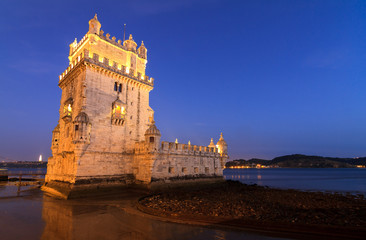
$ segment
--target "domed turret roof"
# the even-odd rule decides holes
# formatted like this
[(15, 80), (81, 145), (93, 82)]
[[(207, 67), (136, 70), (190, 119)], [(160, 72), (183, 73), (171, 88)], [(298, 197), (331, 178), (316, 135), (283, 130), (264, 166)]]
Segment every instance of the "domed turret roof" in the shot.
[(89, 118), (87, 114), (83, 112), (80, 112), (75, 118), (74, 122), (88, 123), (89, 122)]
[(218, 142), (217, 141), (217, 145), (223, 146), (227, 146), (227, 144), (223, 137), (223, 135), (221, 132), (220, 137), (220, 138)]
[(93, 17), (90, 21), (89, 19), (89, 32), (87, 32), (91, 34), (95, 34), (99, 35), (100, 33), (101, 24), (98, 20), (97, 18), (97, 14), (95, 14), (94, 19)]
[(152, 121), (151, 124), (147, 130), (146, 129), (145, 136), (148, 135), (156, 135), (161, 136), (161, 134), (158, 128), (156, 127), (155, 122), (156, 121)]
[(137, 44), (133, 39), (132, 34), (130, 34), (129, 39), (128, 39), (124, 41), (123, 45), (127, 47), (127, 50), (132, 51), (136, 52), (134, 51), (136, 51)]
[(211, 138), (211, 141), (209, 145), (207, 146), (210, 147), (216, 147), (216, 146), (213, 141), (213, 138)]
[(99, 23), (100, 24), (99, 20), (97, 18), (97, 14), (95, 14), (94, 18), (90, 19), (89, 22), (90, 23)]

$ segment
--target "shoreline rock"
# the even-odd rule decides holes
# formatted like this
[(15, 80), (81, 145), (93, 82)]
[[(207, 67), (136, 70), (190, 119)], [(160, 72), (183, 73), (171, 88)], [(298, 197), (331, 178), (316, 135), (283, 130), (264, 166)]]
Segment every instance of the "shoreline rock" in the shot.
[(255, 229), (303, 232), (318, 234), (332, 234), (336, 236), (346, 236), (355, 238), (366, 235), (366, 201), (363, 195), (347, 195), (318, 192), (305, 192), (301, 191), (276, 189), (254, 185), (247, 185), (232, 181), (189, 188), (180, 188), (154, 194), (140, 199), (138, 203), (139, 209), (152, 215), (178, 219), (195, 220), (206, 222), (239, 227), (250, 227)]

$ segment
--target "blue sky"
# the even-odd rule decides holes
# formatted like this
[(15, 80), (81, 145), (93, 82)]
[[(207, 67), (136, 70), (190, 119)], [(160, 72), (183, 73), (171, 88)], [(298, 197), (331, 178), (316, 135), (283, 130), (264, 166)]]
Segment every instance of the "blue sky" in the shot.
[(127, 23), (127, 34), (132, 33), (138, 45), (143, 40), (148, 50), (147, 75), (155, 78), (155, 87), (150, 96), (150, 105), (155, 111), (155, 120), (162, 133), (162, 140), (185, 142), (189, 140), (194, 144), (208, 145), (211, 137), (217, 142), (221, 130), (228, 144), (231, 159), (256, 157), (270, 159), (277, 156), (296, 153), (341, 157), (366, 156), (366, 83), (365, 79), (366, 41), (366, 2), (362, 1), (258, 0), (246, 1), (194, 0), (176, 1), (166, 0), (152, 1), (146, 0), (124, 1), (33, 1), (1, 0), (0, 5), (1, 50), (0, 67), (0, 158), (19, 160), (37, 160), (39, 155), (50, 156), (51, 133), (57, 122), (61, 91), (57, 86), (59, 74), (63, 72), (68, 65), (69, 44), (76, 38), (81, 39), (88, 30), (88, 21), (97, 13), (104, 32), (123, 39), (123, 24)]

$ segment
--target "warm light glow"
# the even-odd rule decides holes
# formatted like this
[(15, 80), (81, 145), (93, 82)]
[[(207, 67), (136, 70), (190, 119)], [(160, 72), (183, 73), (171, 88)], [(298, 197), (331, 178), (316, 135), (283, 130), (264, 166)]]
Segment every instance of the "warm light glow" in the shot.
[(220, 153), (221, 155), (222, 151), (219, 145), (216, 145), (216, 148), (218, 148), (218, 153)]
[(42, 162), (42, 155), (40, 155), (39, 158), (39, 162)]
[(99, 56), (99, 62), (103, 62), (103, 57)]
[(114, 117), (114, 118), (118, 118), (122, 119), (126, 113), (125, 107), (119, 105), (115, 105), (112, 111), (112, 113)]
[(141, 80), (144, 80), (144, 75), (141, 75)]
[(66, 106), (65, 104), (64, 109), (64, 113), (66, 113), (66, 115), (71, 116), (72, 109), (71, 104), (69, 104)]
[(130, 70), (129, 72), (129, 67), (126, 67), (126, 73), (129, 74)]

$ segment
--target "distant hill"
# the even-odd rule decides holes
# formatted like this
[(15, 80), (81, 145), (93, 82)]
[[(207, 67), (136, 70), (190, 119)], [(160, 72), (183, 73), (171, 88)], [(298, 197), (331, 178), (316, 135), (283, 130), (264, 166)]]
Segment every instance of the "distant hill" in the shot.
[(366, 166), (366, 157), (358, 158), (338, 158), (315, 156), (310, 156), (298, 154), (288, 155), (275, 158), (271, 160), (255, 159), (246, 160), (242, 159), (232, 161), (227, 163), (226, 167), (240, 166), (244, 167), (246, 166), (250, 167), (254, 167), (258, 164), (271, 167), (297, 168), (353, 168), (359, 165)]

